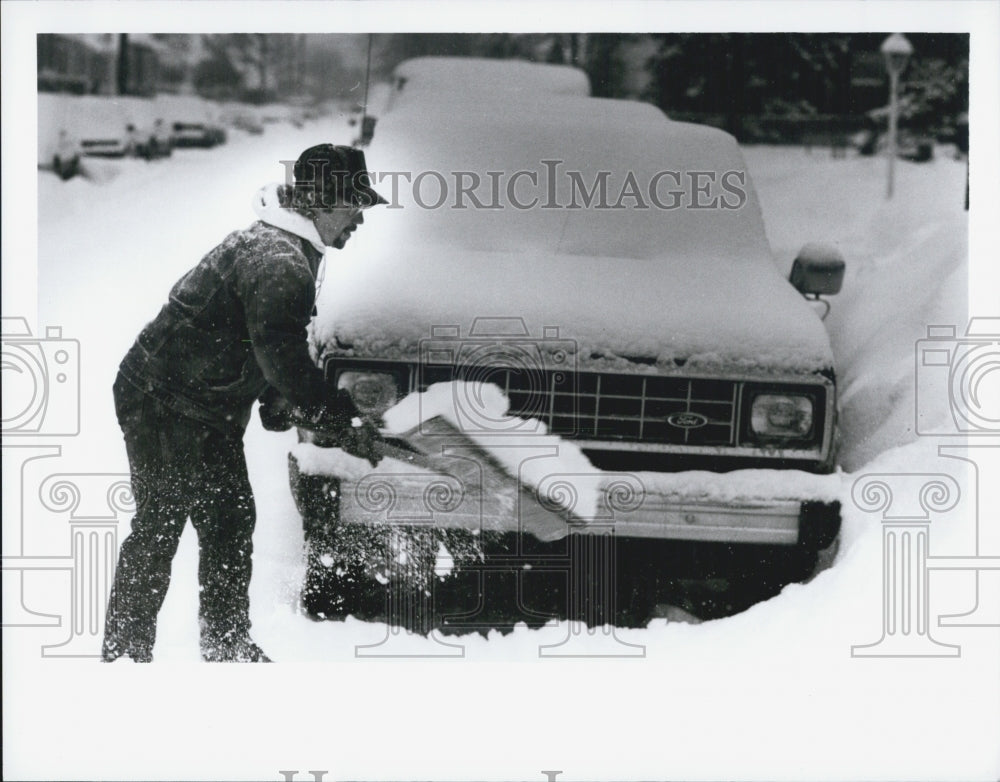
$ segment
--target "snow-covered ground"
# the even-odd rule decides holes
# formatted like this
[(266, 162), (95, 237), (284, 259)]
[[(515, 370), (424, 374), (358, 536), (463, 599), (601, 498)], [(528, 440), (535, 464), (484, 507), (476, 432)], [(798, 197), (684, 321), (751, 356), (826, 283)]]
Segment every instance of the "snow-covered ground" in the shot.
[[(831, 158), (825, 151), (761, 147), (744, 150), (777, 261), (784, 274), (802, 243), (821, 240), (836, 242), (849, 262), (846, 283), (828, 319), (841, 392), (843, 539), (830, 567), (742, 614), (697, 625), (657, 618), (646, 629), (588, 633), (564, 624), (505, 636), (449, 638), (450, 646), (358, 621), (315, 623), (296, 612), (296, 591), (303, 576), (301, 524), (288, 490), (286, 458), (296, 436), (263, 432), (255, 418), (245, 440), (258, 509), (251, 601), (254, 637), (281, 666), (198, 665), (196, 540), (190, 527), (183, 537), (159, 626), (155, 666), (100, 666), (90, 660), (41, 659), (39, 647), (64, 640), (67, 628), (11, 628), (4, 633), (5, 776), (25, 778), (280, 778), (279, 769), (329, 769), (328, 778), (544, 778), (539, 769), (564, 769), (563, 778), (804, 778), (995, 779), (1000, 771), (1000, 631), (995, 627), (938, 627), (938, 616), (964, 613), (976, 603), (975, 573), (937, 570), (930, 574), (929, 631), (912, 629), (896, 658), (852, 657), (852, 647), (876, 642), (883, 635), (882, 513), (862, 510), (851, 496), (860, 477), (879, 473), (897, 496), (890, 513), (917, 516), (912, 474), (950, 474), (961, 491), (954, 508), (931, 514), (930, 555), (1000, 554), (992, 494), (988, 449), (939, 455), (938, 445), (963, 441), (915, 433), (915, 346), (931, 324), (954, 324), (962, 334), (967, 320), (968, 214), (962, 210), (966, 168), (942, 149), (931, 164), (898, 163), (897, 197), (884, 199), (884, 160)], [(155, 314), (171, 284), (229, 231), (251, 222), (250, 198), (260, 184), (281, 177), (280, 161), (331, 135), (330, 125), (235, 139), (213, 152), (179, 150), (170, 162), (91, 163), (93, 178), (62, 183), (50, 174), (39, 174), (39, 330), (54, 324), (80, 343), (81, 431), (41, 473), (26, 468), (26, 475), (128, 472), (109, 392), (118, 362), (143, 324)], [(4, 554), (17, 544), (35, 556), (68, 554), (65, 516), (54, 521), (31, 492), (12, 499), (4, 450)], [(59, 575), (34, 574), (23, 584), (33, 610), (68, 615), (69, 583)], [(950, 421), (944, 387), (919, 399), (931, 423), (946, 428)], [(909, 658), (928, 634), (962, 652), (951, 658)], [(7, 521), (24, 509), (25, 525), (19, 542)], [(999, 586), (986, 572), (979, 577), (984, 597)], [(409, 656), (366, 657), (365, 645)], [(337, 142), (350, 138), (345, 124), (332, 129)], [(962, 457), (980, 460), (978, 477)], [(996, 372), (984, 391), (996, 394)]]

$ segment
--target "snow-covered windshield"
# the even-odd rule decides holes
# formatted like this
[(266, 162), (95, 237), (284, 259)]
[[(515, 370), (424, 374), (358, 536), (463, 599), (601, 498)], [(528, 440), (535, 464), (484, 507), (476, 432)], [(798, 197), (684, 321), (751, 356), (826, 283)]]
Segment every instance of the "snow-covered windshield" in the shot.
[(670, 121), (652, 105), (637, 102), (548, 95), (513, 98), (507, 95), (473, 97), (437, 94), (395, 108), (381, 119), (367, 158), (377, 186), (394, 204), (378, 218), (395, 242), (450, 245), (472, 250), (545, 252), (618, 258), (715, 257), (735, 262), (770, 259), (759, 206), (735, 140), (716, 129)]

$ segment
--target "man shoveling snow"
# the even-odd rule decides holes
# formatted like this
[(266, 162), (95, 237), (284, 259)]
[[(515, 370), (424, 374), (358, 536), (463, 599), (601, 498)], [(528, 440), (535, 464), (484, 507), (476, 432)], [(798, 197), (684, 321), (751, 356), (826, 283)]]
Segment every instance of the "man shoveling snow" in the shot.
[(242, 444), (254, 401), (260, 398), (264, 428), (287, 429), (294, 425), (326, 435), (350, 453), (377, 463), (377, 430), (362, 421), (347, 393), (331, 394), (307, 349), (306, 327), (313, 312), (319, 273), (326, 247), (342, 248), (363, 220), (363, 210), (385, 202), (370, 186), (362, 151), (325, 144), (306, 149), (295, 164), (295, 185), (265, 187), (254, 199), (259, 220), (245, 230), (233, 232), (174, 285), (167, 303), (141, 333), (121, 364), (114, 386), (116, 412), (125, 437), (137, 508), (130, 535), (122, 544), (106, 621), (102, 659), (109, 662), (124, 656), (138, 662), (151, 662), (158, 614), (169, 585), (171, 563), (188, 516), (199, 538), (199, 609), (202, 657), (207, 661), (269, 662), (250, 637), (249, 596), (255, 507)]

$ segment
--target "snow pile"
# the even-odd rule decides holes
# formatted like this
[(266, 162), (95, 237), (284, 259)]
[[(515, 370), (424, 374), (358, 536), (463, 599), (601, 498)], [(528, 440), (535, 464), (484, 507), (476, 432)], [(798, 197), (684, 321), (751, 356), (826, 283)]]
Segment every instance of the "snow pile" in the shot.
[[(834, 351), (840, 406), (841, 464), (854, 471), (885, 450), (918, 439), (915, 431), (917, 342), (927, 337), (928, 325), (951, 324), (961, 336), (968, 318), (968, 212), (964, 211), (966, 163), (952, 159), (946, 148), (940, 148), (930, 163), (897, 165), (896, 197), (888, 201), (885, 196), (885, 161), (862, 158), (834, 159), (820, 152), (761, 147), (745, 151), (761, 196), (768, 233), (783, 271), (787, 271), (802, 244), (812, 240), (836, 243), (847, 261), (843, 292), (828, 299), (833, 306), (826, 322)], [(947, 393), (920, 400), (928, 422), (949, 420)]]

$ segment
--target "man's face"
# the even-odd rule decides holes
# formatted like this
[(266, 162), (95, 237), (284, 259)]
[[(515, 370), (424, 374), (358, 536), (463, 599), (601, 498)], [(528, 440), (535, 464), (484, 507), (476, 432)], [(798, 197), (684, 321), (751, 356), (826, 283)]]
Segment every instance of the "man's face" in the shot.
[(316, 210), (313, 222), (323, 242), (327, 246), (342, 249), (357, 226), (364, 222), (362, 210), (355, 206), (336, 206), (332, 208)]

